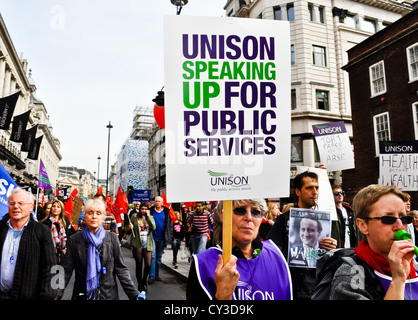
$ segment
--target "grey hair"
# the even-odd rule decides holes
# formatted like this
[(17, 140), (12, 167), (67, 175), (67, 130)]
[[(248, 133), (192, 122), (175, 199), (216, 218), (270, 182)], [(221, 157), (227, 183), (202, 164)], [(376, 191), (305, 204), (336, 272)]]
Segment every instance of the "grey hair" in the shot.
[(89, 199), (84, 206), (84, 211), (86, 212), (91, 208), (98, 210), (103, 214), (106, 214), (106, 207), (102, 200), (98, 199)]
[[(245, 206), (249, 203), (255, 206), (261, 210), (263, 214), (267, 211), (267, 205), (265, 200), (263, 199), (244, 199), (240, 200), (232, 200), (232, 204), (233, 208), (238, 207)], [(223, 210), (223, 201), (219, 201), (219, 202), (216, 208), (218, 212), (222, 212)]]
[(32, 193), (25, 190), (19, 187), (17, 187), (13, 189), (9, 197), (15, 194), (16, 193), (21, 192), (27, 195), (28, 199), (33, 203), (35, 203), (36, 197)]

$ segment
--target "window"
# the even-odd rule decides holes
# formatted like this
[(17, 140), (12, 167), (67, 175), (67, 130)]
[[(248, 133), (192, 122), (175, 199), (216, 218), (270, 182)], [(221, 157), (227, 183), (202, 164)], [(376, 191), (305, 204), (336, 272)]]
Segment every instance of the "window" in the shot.
[(412, 46), (407, 48), (407, 56), (408, 66), (409, 76), (409, 80), (412, 81), (418, 80), (418, 43)]
[(300, 162), (304, 159), (302, 159), (303, 155), (303, 144), (301, 136), (291, 136), (291, 162)]
[(295, 65), (295, 53), (294, 46), (292, 43), (291, 48), (291, 65)]
[[(274, 10), (274, 20), (285, 20), (286, 17), (285, 17), (287, 14), (287, 20), (290, 21), (294, 21), (295, 19), (294, 11), (294, 7), (293, 3), (289, 3), (291, 4), (287, 4), (286, 7), (284, 5), (275, 7), (273, 10)], [(283, 14), (282, 8), (287, 11), (285, 11)]]
[(282, 15), (281, 8), (279, 7), (275, 7), (274, 10), (274, 20), (282, 20)]
[(294, 7), (293, 3), (291, 4), (289, 4), (286, 6), (287, 12), (288, 21), (294, 21), (295, 19), (294, 11)]
[(356, 29), (357, 27), (357, 20), (356, 16), (349, 14), (348, 13), (344, 21), (345, 25), (346, 25), (351, 28)]
[(388, 112), (384, 112), (386, 113), (379, 114), (373, 117), (374, 125), (375, 145), (376, 155), (380, 154), (379, 153), (379, 141), (386, 141), (390, 140), (389, 116)]
[(371, 33), (376, 33), (377, 28), (376, 27), (376, 21), (375, 21), (371, 19), (364, 18), (363, 21), (362, 25), (362, 29)]
[(384, 66), (383, 61), (381, 61), (371, 66), (369, 70), (370, 74), (371, 89), (371, 93), (372, 97), (382, 94), (386, 92), (385, 77)]
[(316, 99), (317, 109), (322, 110), (328, 110), (329, 112), (329, 93), (328, 91), (316, 90)]
[(291, 110), (295, 110), (297, 108), (297, 104), (296, 89), (291, 89)]
[(415, 140), (418, 140), (418, 102), (417, 102), (412, 105), (413, 118), (414, 124), (415, 137)]
[(324, 7), (311, 4), (308, 4), (308, 9), (310, 17), (310, 21), (324, 23)]
[(319, 66), (327, 66), (326, 57), (325, 47), (324, 47), (313, 45), (313, 64)]

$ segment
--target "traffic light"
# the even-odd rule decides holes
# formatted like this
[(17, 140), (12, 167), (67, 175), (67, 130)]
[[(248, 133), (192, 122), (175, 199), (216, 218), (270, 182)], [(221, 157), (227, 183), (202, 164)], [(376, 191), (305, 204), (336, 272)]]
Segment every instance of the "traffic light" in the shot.
[(158, 93), (156, 97), (152, 100), (157, 106), (162, 107), (164, 106), (164, 91), (158, 91)]
[(160, 90), (162, 91), (158, 91), (158, 93), (156, 97), (152, 100), (155, 103), (154, 108), (154, 118), (156, 122), (161, 129), (165, 129), (165, 123), (164, 104), (164, 91)]

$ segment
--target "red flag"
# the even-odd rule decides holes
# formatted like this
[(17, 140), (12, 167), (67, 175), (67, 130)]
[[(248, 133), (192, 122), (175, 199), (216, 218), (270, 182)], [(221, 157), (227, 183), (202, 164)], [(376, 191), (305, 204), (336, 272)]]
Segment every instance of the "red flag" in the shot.
[(98, 187), (97, 192), (97, 194), (103, 194), (103, 192), (102, 187)]
[(175, 222), (177, 218), (175, 214), (174, 215), (174, 211), (173, 208), (172, 208), (170, 203), (167, 203), (167, 200), (165, 195), (163, 191), (162, 194), (163, 202), (163, 206), (169, 208), (170, 217), (171, 217), (173, 223)]
[(124, 207), (125, 205), (124, 212), (122, 213), (127, 213), (128, 211), (129, 206), (129, 202), (125, 191), (123, 194), (123, 199)]
[(112, 206), (113, 200), (109, 195), (108, 193), (106, 196), (106, 212), (110, 213), (111, 211), (112, 213)]
[(66, 215), (69, 219), (71, 219), (71, 215), (73, 210), (73, 200), (77, 194), (78, 192), (78, 191), (75, 187), (74, 189), (71, 193), (69, 198), (66, 202), (64, 206), (65, 211)]
[(118, 189), (118, 190), (113, 207), (112, 211), (117, 223), (122, 223), (121, 214), (126, 212), (122, 193), (121, 190), (120, 186)]

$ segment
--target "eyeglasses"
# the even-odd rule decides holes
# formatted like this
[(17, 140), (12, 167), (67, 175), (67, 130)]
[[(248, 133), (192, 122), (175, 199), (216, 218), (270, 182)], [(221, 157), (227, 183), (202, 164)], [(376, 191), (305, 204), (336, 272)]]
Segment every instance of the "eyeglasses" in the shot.
[(400, 219), (403, 225), (404, 224), (408, 224), (412, 223), (413, 219), (413, 217), (408, 215), (409, 216), (403, 216), (399, 217), (389, 216), (373, 217), (365, 218), (367, 220), (380, 220), (383, 224), (390, 225), (394, 224), (397, 220), (398, 219)]
[[(234, 214), (240, 216), (244, 216), (247, 212), (247, 211), (246, 207), (237, 207), (239, 208), (234, 208), (233, 211)], [(262, 218), (263, 216), (263, 215), (262, 211), (255, 209), (251, 209), (251, 214), (253, 218)]]
[(9, 202), (9, 206), (12, 207), (16, 205), (16, 204), (20, 207), (24, 206), (26, 204), (33, 204), (31, 203), (21, 201), (19, 202)]
[(333, 196), (343, 195), (344, 197), (345, 193), (346, 192), (342, 191), (340, 192), (336, 192), (332, 193), (335, 195)]

